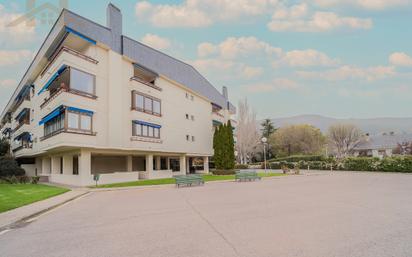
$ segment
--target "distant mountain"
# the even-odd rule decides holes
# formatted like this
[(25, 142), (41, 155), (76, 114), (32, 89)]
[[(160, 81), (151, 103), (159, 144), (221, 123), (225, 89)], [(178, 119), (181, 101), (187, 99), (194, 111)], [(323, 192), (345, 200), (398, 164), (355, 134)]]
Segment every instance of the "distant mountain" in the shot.
[(377, 134), (386, 132), (405, 133), (412, 133), (412, 118), (382, 118), (360, 119), (339, 119), (333, 118), (317, 115), (300, 115), (298, 116), (287, 117), (281, 118), (276, 118), (272, 119), (276, 127), (282, 127), (287, 125), (304, 124), (309, 124), (319, 128), (322, 132), (326, 132), (331, 125), (338, 123), (348, 123), (353, 124), (360, 128), (364, 133)]

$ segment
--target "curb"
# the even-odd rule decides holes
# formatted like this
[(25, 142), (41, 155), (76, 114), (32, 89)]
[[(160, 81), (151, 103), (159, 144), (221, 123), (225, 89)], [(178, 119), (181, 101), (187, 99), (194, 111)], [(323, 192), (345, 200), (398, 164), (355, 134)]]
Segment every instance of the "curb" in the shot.
[(15, 221), (1, 227), (0, 228), (0, 233), (7, 230), (10, 230), (23, 227), (31, 223), (32, 222), (31, 220), (47, 212), (63, 205), (86, 195), (90, 193), (90, 191), (86, 191), (86, 192), (65, 200), (61, 202), (44, 209), (31, 214), (19, 219), (19, 220)]

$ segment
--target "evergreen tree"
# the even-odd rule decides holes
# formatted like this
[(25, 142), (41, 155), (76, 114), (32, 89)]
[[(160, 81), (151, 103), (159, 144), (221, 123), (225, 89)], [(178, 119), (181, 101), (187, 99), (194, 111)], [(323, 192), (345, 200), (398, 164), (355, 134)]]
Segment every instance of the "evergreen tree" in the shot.
[(229, 119), (227, 126), (227, 134), (228, 139), (227, 150), (228, 154), (227, 167), (229, 169), (233, 169), (235, 165), (235, 160), (234, 145), (234, 141), (233, 128)]
[(214, 159), (215, 165), (217, 169), (233, 169), (235, 164), (234, 147), (233, 131), (230, 122), (227, 124), (223, 124), (216, 128), (213, 139), (214, 155)]

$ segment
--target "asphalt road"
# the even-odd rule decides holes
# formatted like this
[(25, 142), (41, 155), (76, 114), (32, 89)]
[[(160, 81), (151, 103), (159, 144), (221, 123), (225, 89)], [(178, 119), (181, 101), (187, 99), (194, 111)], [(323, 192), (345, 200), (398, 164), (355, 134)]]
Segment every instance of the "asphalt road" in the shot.
[(119, 257), (124, 256), (165, 257), (230, 256), (259, 257), (274, 256), (349, 257), (412, 256), (412, 175), (373, 173), (346, 173), (338, 172), (333, 174), (282, 177), (253, 182), (237, 183), (233, 182), (209, 183), (202, 187), (185, 188), (179, 189), (168, 187), (99, 192), (92, 193), (43, 215), (28, 225), (0, 235), (0, 257), (44, 257), (48, 256), (65, 257)]

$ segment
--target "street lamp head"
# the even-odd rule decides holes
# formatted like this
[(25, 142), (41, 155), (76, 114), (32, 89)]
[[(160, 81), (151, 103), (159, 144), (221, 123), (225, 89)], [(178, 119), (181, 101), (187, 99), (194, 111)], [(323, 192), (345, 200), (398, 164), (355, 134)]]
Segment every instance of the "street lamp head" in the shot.
[(266, 143), (267, 142), (267, 138), (266, 137), (262, 137), (261, 139), (262, 143)]

